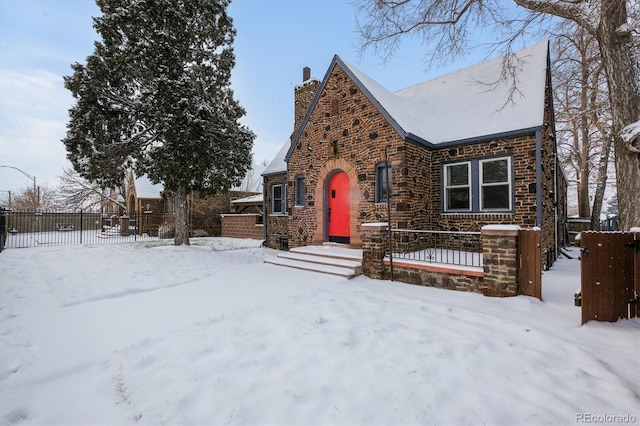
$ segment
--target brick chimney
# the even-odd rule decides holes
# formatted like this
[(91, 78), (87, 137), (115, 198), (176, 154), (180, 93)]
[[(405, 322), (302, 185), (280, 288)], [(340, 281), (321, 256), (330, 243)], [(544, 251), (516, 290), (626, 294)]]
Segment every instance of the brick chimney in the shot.
[(305, 115), (315, 96), (321, 82), (315, 78), (311, 78), (311, 71), (309, 67), (303, 67), (303, 82), (295, 87), (294, 92), (294, 123), (293, 136), (297, 131)]

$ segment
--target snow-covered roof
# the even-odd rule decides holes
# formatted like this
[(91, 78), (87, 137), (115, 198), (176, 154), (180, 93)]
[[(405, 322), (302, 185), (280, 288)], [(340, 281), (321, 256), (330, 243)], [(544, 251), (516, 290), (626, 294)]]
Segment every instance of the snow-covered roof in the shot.
[[(403, 138), (417, 141), (429, 146), (452, 144), (489, 138), (489, 136), (507, 135), (534, 129), (543, 125), (545, 87), (547, 74), (548, 41), (543, 41), (513, 53), (515, 60), (515, 91), (510, 79), (501, 78), (503, 71), (503, 57), (493, 58), (434, 79), (391, 92), (337, 55), (329, 68), (317, 95), (310, 109), (314, 107), (333, 69), (337, 65), (341, 67), (394, 127)], [(293, 139), (295, 144), (304, 125)]]
[(264, 170), (262, 174), (264, 176), (283, 173), (287, 171), (287, 164), (285, 158), (290, 147), (291, 146), (290, 141), (287, 141), (281, 148), (274, 158)]
[(159, 184), (153, 184), (146, 175), (144, 175), (135, 179), (136, 194), (138, 198), (161, 198), (161, 193), (164, 189), (163, 185)]
[(263, 202), (263, 194), (258, 194), (254, 195), (237, 199), (231, 201), (231, 204), (243, 204)]

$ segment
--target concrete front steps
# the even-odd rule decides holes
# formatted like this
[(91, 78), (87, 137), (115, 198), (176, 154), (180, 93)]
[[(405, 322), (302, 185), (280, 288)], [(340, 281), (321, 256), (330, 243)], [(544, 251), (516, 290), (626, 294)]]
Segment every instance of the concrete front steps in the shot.
[(264, 262), (282, 266), (340, 276), (350, 279), (362, 274), (362, 250), (353, 249), (328, 245), (320, 246), (307, 246), (294, 248), (287, 252), (280, 252), (277, 257), (264, 259)]

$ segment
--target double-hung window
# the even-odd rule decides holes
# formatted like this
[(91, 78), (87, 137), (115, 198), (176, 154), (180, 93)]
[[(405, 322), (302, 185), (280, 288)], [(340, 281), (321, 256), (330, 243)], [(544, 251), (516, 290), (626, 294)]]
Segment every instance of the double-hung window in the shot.
[(272, 186), (272, 214), (286, 214), (286, 192), (287, 184), (276, 184)]
[(480, 210), (511, 210), (511, 175), (510, 158), (500, 158), (496, 159), (480, 160), (479, 164), (480, 178)]
[(376, 198), (375, 203), (385, 203), (391, 198), (392, 190), (392, 170), (390, 162), (381, 162), (376, 165), (376, 177), (375, 184)]
[(459, 163), (449, 164), (445, 165), (445, 210), (448, 211), (470, 211), (472, 206), (471, 203), (471, 162), (463, 162)]
[(448, 163), (443, 166), (443, 184), (444, 199), (443, 212), (470, 212), (474, 213), (487, 212), (507, 212), (513, 210), (513, 193), (512, 156), (506, 157), (496, 157), (466, 160), (462, 162)]

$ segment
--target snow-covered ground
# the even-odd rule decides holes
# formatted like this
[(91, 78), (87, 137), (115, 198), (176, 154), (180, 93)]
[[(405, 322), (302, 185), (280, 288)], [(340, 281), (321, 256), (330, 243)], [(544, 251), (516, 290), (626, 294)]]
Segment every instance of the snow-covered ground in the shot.
[(5, 248), (20, 248), (61, 245), (76, 244), (93, 244), (116, 243), (146, 241), (158, 240), (158, 237), (152, 237), (147, 234), (138, 235), (134, 233), (128, 236), (124, 236), (120, 235), (120, 228), (119, 227), (108, 228), (105, 233), (98, 229), (94, 229), (79, 231), (72, 231), (28, 232), (8, 233)]
[(359, 277), (351, 280), (264, 264), (264, 257), (277, 255), (254, 240), (194, 239), (192, 247), (172, 247), (163, 241), (117, 244), (8, 249), (0, 254), (0, 424), (581, 424), (595, 420), (640, 423), (640, 319), (580, 325), (580, 309), (573, 305), (573, 295), (579, 284), (578, 260), (560, 259), (543, 277), (543, 302), (527, 297), (500, 299)]

